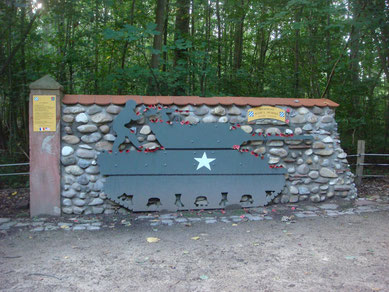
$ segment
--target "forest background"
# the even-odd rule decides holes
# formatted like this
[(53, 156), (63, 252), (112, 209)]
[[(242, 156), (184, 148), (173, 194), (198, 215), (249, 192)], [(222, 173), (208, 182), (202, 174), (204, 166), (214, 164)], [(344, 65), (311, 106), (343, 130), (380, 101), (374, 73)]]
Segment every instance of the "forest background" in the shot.
[(355, 153), (358, 139), (366, 140), (367, 151), (382, 153), (389, 152), (389, 0), (172, 0), (0, 0), (0, 162), (28, 160), (28, 84), (50, 73), (64, 88), (66, 94), (182, 95), (275, 97), (304, 98), (328, 98), (340, 104), (336, 115), (343, 148), (350, 153)]

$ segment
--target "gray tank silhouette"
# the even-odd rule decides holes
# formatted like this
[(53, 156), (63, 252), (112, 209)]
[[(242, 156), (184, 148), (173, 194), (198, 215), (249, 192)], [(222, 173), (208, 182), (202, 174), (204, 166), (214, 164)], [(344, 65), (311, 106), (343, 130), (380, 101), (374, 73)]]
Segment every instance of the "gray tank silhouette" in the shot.
[[(137, 151), (122, 150), (118, 151), (119, 145), (127, 136), (130, 141), (134, 141), (135, 133), (131, 133), (125, 125), (138, 117), (134, 112), (135, 105), (131, 100), (113, 122), (118, 139), (112, 151), (104, 151), (98, 156), (97, 161), (102, 175), (106, 176), (104, 191), (110, 199), (122, 206), (134, 211), (170, 211), (200, 209), (213, 209), (231, 207), (252, 207), (265, 206), (275, 198), (282, 190), (285, 184), (286, 169), (269, 165), (267, 156), (262, 156), (241, 147), (245, 143), (251, 141), (285, 140), (285, 136), (262, 136), (248, 134), (241, 129), (239, 125), (232, 125), (224, 123), (201, 123), (193, 125), (171, 121), (172, 109), (157, 107), (148, 110), (144, 109), (144, 117), (154, 117), (149, 124), (158, 141), (162, 147), (154, 149), (144, 149), (134, 142)], [(309, 136), (294, 136), (286, 139), (313, 139)]]

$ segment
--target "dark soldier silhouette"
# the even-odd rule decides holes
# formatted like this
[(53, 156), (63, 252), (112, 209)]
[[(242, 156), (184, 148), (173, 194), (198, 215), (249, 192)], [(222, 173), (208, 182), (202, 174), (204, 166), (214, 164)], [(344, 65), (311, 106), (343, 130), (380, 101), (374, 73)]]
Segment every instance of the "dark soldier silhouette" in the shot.
[(114, 143), (113, 148), (114, 151), (118, 151), (120, 145), (124, 142), (127, 137), (135, 147), (138, 148), (141, 146), (137, 139), (136, 135), (129, 130), (126, 125), (132, 121), (136, 121), (141, 119), (141, 116), (136, 115), (135, 111), (136, 103), (134, 100), (128, 100), (124, 108), (114, 120), (113, 123), (113, 130), (116, 132), (117, 136)]

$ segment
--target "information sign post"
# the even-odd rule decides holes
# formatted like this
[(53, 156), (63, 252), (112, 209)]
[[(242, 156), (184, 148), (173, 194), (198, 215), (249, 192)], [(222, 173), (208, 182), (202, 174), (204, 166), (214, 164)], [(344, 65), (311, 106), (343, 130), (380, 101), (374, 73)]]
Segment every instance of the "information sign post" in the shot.
[(60, 202), (60, 101), (62, 97), (62, 86), (51, 77), (47, 75), (42, 78), (30, 84), (29, 115), (29, 131), (30, 153), (30, 213), (31, 217), (39, 215), (61, 215)]

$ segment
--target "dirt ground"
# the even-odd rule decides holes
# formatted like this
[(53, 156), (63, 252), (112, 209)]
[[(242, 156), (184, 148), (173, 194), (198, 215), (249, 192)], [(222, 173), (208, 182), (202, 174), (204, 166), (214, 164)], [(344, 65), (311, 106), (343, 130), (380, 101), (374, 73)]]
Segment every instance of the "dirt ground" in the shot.
[[(281, 291), (389, 291), (389, 211), (357, 215), (347, 215), (334, 218), (303, 218), (290, 225), (276, 220), (230, 224), (219, 222), (215, 224), (198, 223), (189, 227), (179, 224), (154, 228), (139, 221), (129, 228), (105, 229), (98, 231), (59, 231), (32, 233), (26, 230), (13, 233), (0, 240), (0, 291), (7, 291)], [(156, 237), (161, 240), (156, 243), (147, 243), (147, 237)]]
[[(95, 231), (76, 231), (64, 230), (33, 232), (28, 228), (15, 228), (0, 235), (0, 291), (218, 291), (389, 291), (389, 211), (374, 212), (330, 217), (295, 218), (295, 223), (282, 222), (281, 215), (275, 216), (273, 220), (249, 221), (207, 224), (203, 221), (195, 224), (181, 224), (150, 226), (150, 221), (132, 220), (130, 226), (118, 224)], [(0, 191), (0, 217), (28, 218), (28, 190), (8, 190)], [(389, 179), (379, 180), (365, 180), (359, 191), (359, 196), (366, 198), (360, 203), (389, 204)], [(151, 237), (159, 238), (158, 242), (150, 243), (146, 240)]]

